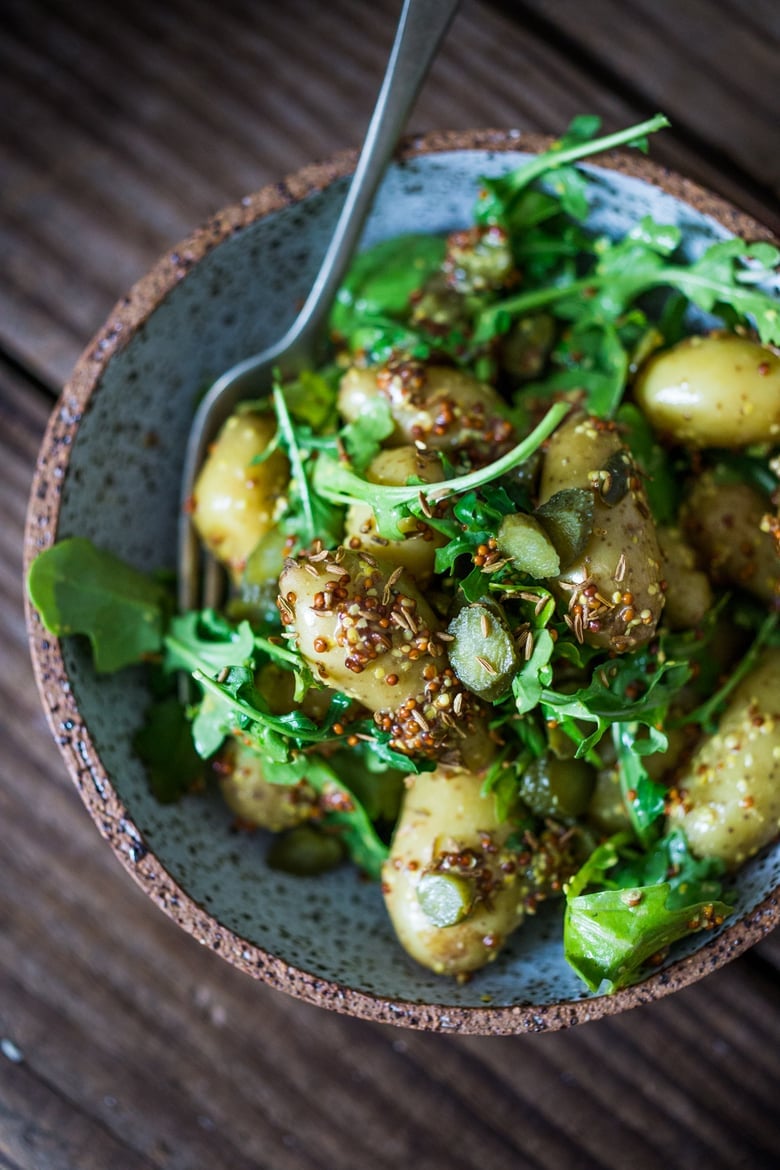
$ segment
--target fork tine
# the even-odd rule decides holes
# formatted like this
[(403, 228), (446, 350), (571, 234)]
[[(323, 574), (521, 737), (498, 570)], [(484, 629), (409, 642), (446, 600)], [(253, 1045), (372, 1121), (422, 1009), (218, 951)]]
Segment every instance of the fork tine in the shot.
[(204, 558), (205, 563), (203, 567), (202, 580), (202, 587), (201, 608), (219, 609), (225, 603), (227, 590), (227, 580), (225, 571), (213, 556), (206, 554)]

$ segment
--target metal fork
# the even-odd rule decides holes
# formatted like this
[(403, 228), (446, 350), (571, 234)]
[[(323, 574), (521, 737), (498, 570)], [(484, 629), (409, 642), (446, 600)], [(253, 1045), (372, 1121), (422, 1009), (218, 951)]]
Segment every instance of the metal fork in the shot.
[(222, 574), (216, 562), (201, 550), (189, 510), (194, 483), (210, 443), (239, 400), (258, 396), (269, 389), (274, 369), (279, 368), (286, 377), (321, 364), (326, 352), (328, 315), (334, 298), (349, 265), (376, 192), (412, 106), (440, 44), (461, 0), (405, 0), (382, 84), (356, 168), (332, 238), (308, 297), (292, 326), (274, 346), (233, 366), (213, 384), (196, 411), (186, 449), (181, 495), (178, 547), (178, 601), (181, 612), (216, 603)]

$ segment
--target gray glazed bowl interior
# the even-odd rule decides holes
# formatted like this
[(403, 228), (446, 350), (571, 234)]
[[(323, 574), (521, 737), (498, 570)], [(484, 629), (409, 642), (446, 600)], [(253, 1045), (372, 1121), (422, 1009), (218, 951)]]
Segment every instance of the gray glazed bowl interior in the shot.
[[(45, 709), (67, 765), (100, 831), (153, 900), (195, 936), (242, 969), (304, 999), (358, 1015), (418, 1027), (501, 1033), (560, 1027), (623, 1009), (685, 985), (737, 954), (767, 931), (779, 917), (780, 846), (748, 865), (738, 879), (735, 915), (718, 935), (696, 936), (645, 983), (611, 997), (589, 995), (561, 956), (561, 908), (551, 904), (519, 930), (497, 961), (464, 986), (436, 977), (412, 963), (395, 941), (378, 890), (347, 867), (315, 880), (289, 877), (264, 867), (264, 838), (231, 832), (231, 816), (217, 796), (192, 796), (173, 806), (156, 803), (131, 744), (148, 700), (141, 672), (96, 678), (83, 643), (49, 638), (29, 612), (32, 653)], [(54, 539), (83, 534), (147, 571), (174, 565), (181, 460), (194, 404), (204, 388), (228, 366), (278, 339), (305, 295), (332, 228), (353, 159), (346, 156), (306, 170), (220, 214), (167, 257), (119, 305), (82, 358), (51, 420), (39, 460), (28, 519), (27, 561)], [(366, 230), (365, 244), (409, 230), (444, 231), (468, 224), (482, 175), (495, 175), (520, 163), (526, 143), (513, 134), (482, 132), (414, 141), (390, 170)], [(607, 159), (607, 168), (589, 168), (595, 178), (592, 227), (599, 232), (621, 233), (646, 213), (683, 229), (689, 255), (734, 232), (754, 237), (768, 233), (705, 192), (640, 160)]]

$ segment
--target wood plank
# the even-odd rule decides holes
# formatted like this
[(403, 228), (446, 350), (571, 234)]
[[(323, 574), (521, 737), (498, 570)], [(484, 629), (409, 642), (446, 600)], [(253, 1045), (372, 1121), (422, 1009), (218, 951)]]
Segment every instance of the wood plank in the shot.
[[(83, 346), (133, 280), (217, 208), (315, 158), (360, 142), (389, 45), (398, 6), (395, 0), (379, 0), (368, 9), (360, 0), (336, 0), (325, 8), (311, 0), (295, 0), (272, 11), (240, 0), (226, 0), (217, 8), (203, 0), (173, 0), (162, 6), (147, 0), (108, 9), (98, 0), (8, 0), (0, 57), (0, 145), (7, 173), (0, 189), (0, 253), (5, 279), (0, 290), (0, 345), (55, 387), (64, 381)], [(515, 8), (466, 0), (410, 122), (413, 129), (499, 125), (556, 133), (578, 112), (595, 110), (612, 128), (648, 114), (660, 95), (642, 89), (652, 74), (634, 36), (633, 12), (603, 10), (614, 17), (618, 78), (598, 78), (567, 46), (522, 23)], [(707, 159), (707, 150), (729, 154), (734, 121), (713, 116), (691, 145), (684, 136), (692, 117), (681, 97), (672, 110), (681, 129), (657, 140), (656, 157), (731, 196), (749, 210), (779, 223), (773, 197), (763, 196), (764, 157), (771, 154), (761, 110), (743, 120), (738, 133), (741, 171), (730, 173)], [(691, 110), (706, 106), (704, 82), (691, 77)], [(733, 105), (744, 112), (746, 96), (734, 90)], [(566, 28), (580, 29), (574, 4)], [(629, 90), (623, 82), (628, 72), (637, 83)], [(348, 54), (350, 68), (334, 68)]]
[(702, 145), (723, 156), (723, 162), (744, 171), (769, 192), (780, 193), (780, 164), (777, 153), (777, 52), (780, 45), (780, 8), (768, 5), (761, 16), (739, 4), (711, 4), (706, 0), (686, 0), (685, 4), (644, 0), (592, 0), (586, 7), (575, 0), (524, 0), (512, 8), (539, 20), (537, 31), (546, 31), (588, 54), (593, 69), (600, 69), (640, 99), (663, 110), (687, 135), (696, 135)]
[(777, 928), (758, 944), (756, 948), (756, 954), (770, 966), (780, 972), (780, 928)]
[[(776, 1010), (777, 970), (746, 955), (701, 984), (659, 1003), (567, 1033), (499, 1039), (421, 1035), (341, 1017), (290, 999), (240, 974), (175, 927), (134, 885), (102, 842), (69, 782), (38, 707), (26, 651), (17, 570), (0, 574), (0, 619), (4, 633), (4, 669), (0, 683), (0, 733), (5, 759), (0, 795), (0, 1034), (7, 1042), (0, 1066), (0, 1163), (23, 1170), (86, 1170), (100, 1166), (178, 1170), (242, 1170), (266, 1165), (278, 1170), (392, 1169), (411, 1162), (422, 1170), (466, 1170), (478, 1164), (508, 1170), (576, 1165), (579, 1170), (650, 1170), (674, 1164), (702, 1170), (773, 1167), (780, 1134), (772, 1088), (780, 1079), (780, 1022)], [(0, 566), (18, 562), (27, 485), (49, 401), (7, 370), (0, 368), (0, 508)]]
[(95, 1125), (89, 1118), (79, 1118), (71, 1103), (27, 1068), (22, 1059), (13, 1069), (13, 1074), (2, 1078), (3, 1097), (0, 1103), (0, 1167), (4, 1170), (23, 1170), (34, 1165), (37, 1170), (70, 1170), (77, 1165), (82, 1170), (104, 1170), (109, 1166), (119, 1170), (151, 1170), (154, 1164), (143, 1157), (137, 1157), (108, 1132)]

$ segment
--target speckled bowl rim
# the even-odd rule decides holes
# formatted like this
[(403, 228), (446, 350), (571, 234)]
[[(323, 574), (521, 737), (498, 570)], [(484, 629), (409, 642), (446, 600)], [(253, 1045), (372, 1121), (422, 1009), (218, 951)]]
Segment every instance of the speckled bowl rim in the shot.
[[(477, 1007), (403, 1001), (372, 995), (310, 973), (280, 959), (226, 927), (187, 894), (149, 849), (106, 773), (75, 702), (58, 640), (45, 631), (25, 592), (25, 610), (34, 671), (44, 711), (70, 775), (99, 830), (139, 886), (179, 926), (242, 971), (306, 1002), (364, 1019), (424, 1030), (493, 1035), (504, 1035), (555, 1030), (602, 1018), (656, 1000), (690, 984), (727, 963), (760, 940), (780, 921), (780, 890), (775, 890), (754, 909), (699, 948), (638, 984), (611, 995), (550, 1004)], [(60, 500), (71, 448), (82, 415), (108, 364), (127, 344), (188, 271), (221, 242), (260, 219), (322, 189), (353, 171), (357, 153), (347, 150), (323, 162), (310, 165), (224, 209), (170, 251), (119, 302), (81, 356), (51, 416), (39, 452), (27, 516), (24, 551), (25, 580), (32, 559), (57, 538)], [(641, 155), (613, 152), (597, 157), (597, 165), (636, 177), (687, 203), (742, 238), (774, 240), (772, 231), (708, 190)], [(548, 147), (550, 138), (508, 130), (486, 129), (422, 134), (405, 140), (395, 157), (402, 162), (423, 155), (466, 150), (538, 152)], [(73, 722), (67, 739), (59, 733), (64, 720)], [(55, 462), (61, 474), (50, 473)]]

